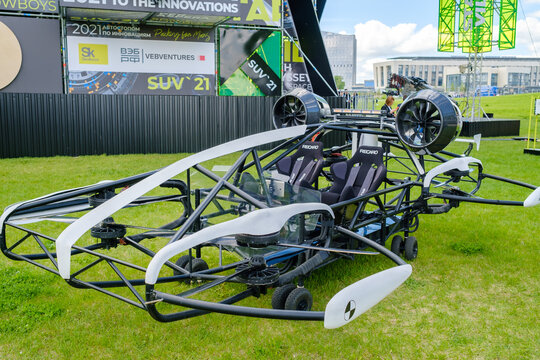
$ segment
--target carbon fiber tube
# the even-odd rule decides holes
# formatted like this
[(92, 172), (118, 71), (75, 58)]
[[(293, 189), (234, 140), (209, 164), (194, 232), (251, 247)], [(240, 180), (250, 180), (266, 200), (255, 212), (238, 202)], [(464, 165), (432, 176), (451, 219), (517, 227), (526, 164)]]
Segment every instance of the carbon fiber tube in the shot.
[(278, 283), (279, 283), (279, 286), (290, 283), (297, 277), (302, 275), (306, 275), (324, 262), (329, 256), (328, 252), (321, 251), (293, 270), (280, 276)]

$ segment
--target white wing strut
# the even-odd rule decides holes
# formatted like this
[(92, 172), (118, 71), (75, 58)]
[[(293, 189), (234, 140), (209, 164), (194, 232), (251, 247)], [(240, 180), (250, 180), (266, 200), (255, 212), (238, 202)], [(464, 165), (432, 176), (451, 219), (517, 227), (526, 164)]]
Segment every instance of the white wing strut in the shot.
[(328, 205), (321, 203), (298, 203), (272, 208), (257, 210), (235, 219), (205, 228), (178, 241), (167, 245), (156, 253), (150, 262), (147, 269), (144, 283), (154, 285), (158, 278), (160, 270), (165, 263), (172, 257), (187, 250), (210, 240), (225, 236), (236, 234), (263, 235), (274, 233), (279, 231), (291, 217), (303, 213), (309, 213), (325, 211), (334, 217), (333, 211)]
[(182, 159), (168, 166), (135, 184), (86, 214), (77, 221), (67, 227), (59, 236), (56, 243), (58, 260), (59, 272), (64, 279), (69, 279), (70, 273), (70, 258), (71, 248), (84, 233), (103, 220), (169, 179), (185, 171), (195, 165), (221, 156), (257, 146), (279, 141), (304, 134), (307, 126), (296, 126), (261, 133), (249, 136), (219, 145)]
[(540, 204), (540, 187), (538, 187), (528, 196), (524, 202), (524, 207), (531, 207)]
[(345, 288), (339, 292), (330, 300), (325, 309), (324, 324), (325, 328), (331, 329), (340, 327), (353, 320), (378, 303), (392, 292), (398, 287), (411, 275), (412, 271), (411, 265), (407, 264), (391, 268), (380, 272), (363, 279)]
[(468, 171), (470, 163), (476, 163), (482, 166), (482, 162), (476, 158), (470, 157), (464, 157), (462, 158), (455, 158), (448, 161), (442, 164), (437, 166), (429, 171), (425, 176), (423, 186), (425, 188), (429, 188), (432, 181), (435, 177), (444, 173), (451, 170)]

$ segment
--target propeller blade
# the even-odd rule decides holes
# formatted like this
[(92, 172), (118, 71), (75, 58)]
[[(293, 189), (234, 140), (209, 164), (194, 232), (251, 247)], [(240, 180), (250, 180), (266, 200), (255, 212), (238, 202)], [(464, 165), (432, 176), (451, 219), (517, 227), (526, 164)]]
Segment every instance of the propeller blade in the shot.
[(328, 303), (325, 310), (324, 321), (324, 327), (328, 329), (338, 328), (353, 320), (374, 306), (400, 286), (411, 275), (412, 271), (411, 265), (407, 264), (391, 268), (380, 272), (363, 279), (345, 288), (337, 293)]
[(424, 101), (420, 101), (419, 103), (418, 101), (418, 111), (421, 119), (425, 119), (426, 118), (425, 115), (426, 103)]
[(413, 114), (416, 120), (418, 120), (418, 122), (421, 122), (422, 119), (419, 112), (419, 102), (417, 101), (414, 105), (413, 110)]
[(409, 115), (409, 119), (414, 122), (418, 123), (419, 121), (415, 116), (414, 112), (409, 107), (406, 111), (406, 114)]
[(429, 109), (430, 110), (426, 111), (426, 118), (427, 118), (431, 117), (434, 113), (438, 111), (438, 109), (433, 105), (429, 102), (428, 101)]

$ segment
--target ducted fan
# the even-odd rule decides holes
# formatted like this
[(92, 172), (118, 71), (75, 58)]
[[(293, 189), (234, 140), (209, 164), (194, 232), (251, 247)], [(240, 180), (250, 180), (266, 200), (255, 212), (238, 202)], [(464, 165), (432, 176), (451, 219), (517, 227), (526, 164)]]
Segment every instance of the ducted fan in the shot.
[(302, 88), (296, 88), (279, 98), (274, 105), (273, 112), (273, 120), (275, 128), (281, 128), (302, 125), (306, 125), (319, 123), (322, 118), (331, 115), (331, 109), (327, 102), (321, 97), (309, 91)]
[(396, 127), (397, 133), (401, 141), (410, 149), (415, 152), (421, 153), (435, 153), (444, 149), (460, 133), (462, 126), (461, 114), (456, 104), (446, 95), (430, 89), (424, 89), (410, 95), (401, 105), (396, 116)]

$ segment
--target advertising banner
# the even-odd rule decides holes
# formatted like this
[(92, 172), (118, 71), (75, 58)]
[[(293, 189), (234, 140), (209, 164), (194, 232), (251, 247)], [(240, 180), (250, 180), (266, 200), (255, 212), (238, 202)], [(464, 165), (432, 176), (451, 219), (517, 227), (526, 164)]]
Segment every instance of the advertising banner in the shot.
[(20, 11), (30, 13), (39, 13), (54, 14), (58, 14), (58, 5), (57, 0), (0, 0), (0, 10), (3, 11), (5, 10), (10, 11)]
[(284, 47), (283, 52), (284, 52), (283, 73), (283, 90), (285, 93), (299, 87), (303, 88), (309, 91), (313, 91), (308, 72), (303, 58), (297, 46), (286, 37), (283, 40)]
[(128, 94), (211, 95), (215, 95), (215, 60), (214, 37), (212, 29), (184, 28), (109, 24), (109, 25), (77, 23), (72, 22), (66, 25), (69, 75), (69, 93)]
[[(14, 77), (10, 78), (8, 82), (4, 82), (0, 92), (19, 93), (63, 93), (62, 74), (62, 64), (60, 48), (60, 25), (58, 19), (44, 19), (15, 16), (0, 16), (0, 48), (6, 51), (0, 53), (0, 80), (6, 77), (10, 72), (14, 71)], [(13, 46), (8, 45), (16, 45), (20, 49), (17, 55), (13, 50)]]
[(490, 52), (492, 48), (493, 14), (493, 0), (465, 0), (460, 3), (458, 42), (458, 47), (462, 48), (463, 52)]
[[(74, 7), (94, 9), (102, 9), (159, 13), (174, 13), (192, 15), (220, 17), (224, 20), (230, 18), (231, 23), (273, 26), (279, 27), (281, 23), (281, 4), (282, 0), (176, 0), (59, 0), (61, 6), (68, 7)], [(41, 1), (39, 0), (29, 0), (32, 1)]]
[(284, 30), (283, 43), (283, 53), (284, 57), (283, 62), (283, 92), (288, 92), (294, 89), (300, 87), (312, 92), (313, 90), (304, 59), (298, 47), (298, 38), (288, 3), (286, 0), (283, 4), (284, 16), (283, 26)]
[(268, 30), (234, 29), (220, 28), (220, 72), (219, 76), (220, 82), (219, 95), (230, 96), (276, 96), (281, 95), (281, 32)]

